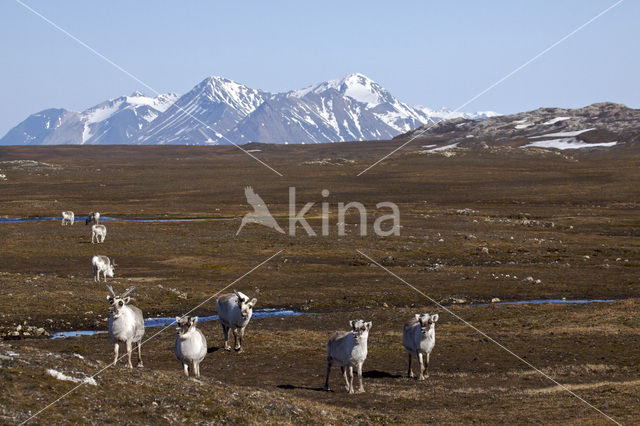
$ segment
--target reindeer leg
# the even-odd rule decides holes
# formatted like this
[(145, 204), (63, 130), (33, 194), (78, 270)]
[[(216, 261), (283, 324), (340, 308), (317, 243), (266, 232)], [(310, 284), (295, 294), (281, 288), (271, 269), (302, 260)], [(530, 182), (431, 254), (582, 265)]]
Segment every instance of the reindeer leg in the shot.
[(418, 357), (419, 365), (419, 376), (418, 380), (422, 381), (423, 379), (424, 381), (424, 373), (423, 375), (424, 369), (424, 365), (423, 354), (420, 352), (418, 352), (417, 357)]
[(183, 361), (183, 371), (185, 376), (188, 377), (189, 377), (189, 372), (188, 363), (185, 361)]
[(353, 394), (354, 393), (353, 380), (354, 370), (353, 372), (353, 367), (354, 366), (350, 365), (347, 367), (348, 381), (348, 392), (349, 394)]
[(240, 352), (241, 350), (239, 332), (237, 328), (233, 330), (234, 340), (234, 350)]
[(228, 351), (232, 350), (231, 349), (228, 342), (229, 336), (229, 327), (228, 327), (223, 324), (222, 324), (224, 343), (224, 350)]
[(327, 357), (326, 368), (326, 378), (325, 383), (323, 389), (325, 391), (329, 391), (329, 378), (331, 367), (331, 358), (329, 357)]
[(427, 378), (429, 377), (428, 368), (429, 365), (430, 353), (427, 353), (426, 356), (426, 361), (424, 365), (424, 377)]
[(194, 369), (195, 375), (198, 379), (200, 376), (200, 368), (199, 361), (194, 361), (193, 367)]
[(132, 369), (133, 368), (131, 360), (132, 348), (132, 342), (129, 340), (126, 341), (126, 345), (128, 360), (128, 368)]
[(119, 344), (117, 341), (114, 346), (114, 358), (113, 365), (114, 367), (118, 364), (117, 363), (119, 352)]
[(343, 366), (341, 366), (341, 370), (345, 384), (345, 388), (348, 393), (350, 388), (349, 386), (349, 382), (347, 372), (347, 368)]
[(137, 344), (138, 362), (137, 367), (140, 368), (144, 367), (141, 355), (141, 341), (138, 341)]
[(364, 364), (360, 363), (359, 363), (357, 367), (357, 372), (359, 380), (359, 387), (358, 392), (360, 393), (364, 393), (365, 391), (363, 385), (362, 366)]
[(238, 343), (236, 351), (241, 352), (243, 351), (242, 346), (242, 342), (244, 334), (244, 328), (242, 328), (238, 330)]
[(409, 353), (408, 356), (408, 368), (407, 377), (409, 378), (413, 378), (414, 376), (411, 365), (412, 357), (411, 353)]

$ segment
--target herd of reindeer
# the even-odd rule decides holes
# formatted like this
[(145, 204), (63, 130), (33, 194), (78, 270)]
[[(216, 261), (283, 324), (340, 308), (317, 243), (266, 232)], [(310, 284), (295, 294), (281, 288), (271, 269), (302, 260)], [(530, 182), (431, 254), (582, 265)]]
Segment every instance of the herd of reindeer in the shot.
[[(326, 354), (326, 377), (323, 389), (328, 391), (330, 370), (333, 364), (341, 367), (347, 393), (363, 392), (362, 368), (367, 356), (367, 342), (372, 323), (360, 319), (349, 321), (351, 331), (337, 331), (328, 340)], [(131, 360), (133, 343), (137, 345), (138, 367), (143, 367), (141, 352), (142, 340), (145, 331), (142, 310), (129, 303), (132, 298), (128, 296), (134, 289), (133, 285), (118, 296), (111, 286), (107, 284), (109, 309), (108, 331), (111, 339), (114, 343), (114, 367), (119, 359), (119, 348), (121, 343), (126, 344), (128, 368), (133, 368)], [(424, 380), (428, 375), (428, 368), (430, 356), (435, 344), (435, 324), (438, 320), (439, 314), (416, 314), (402, 327), (403, 345), (408, 354), (408, 364), (407, 377), (414, 377), (412, 369), (412, 357), (416, 357), (419, 365), (418, 380)], [(225, 350), (230, 351), (229, 330), (234, 334), (234, 351), (242, 352), (242, 340), (257, 301), (256, 297), (250, 297), (235, 289), (232, 293), (220, 295), (215, 303), (223, 333)], [(184, 373), (188, 378), (190, 366), (192, 376), (200, 377), (200, 365), (208, 351), (205, 335), (197, 328), (198, 317), (185, 315), (175, 318), (177, 336), (174, 349), (175, 355), (182, 365)], [(107, 277), (114, 278), (116, 263), (103, 254), (92, 257), (94, 281), (99, 282), (101, 273), (106, 284)], [(99, 224), (100, 212), (91, 212), (84, 221), (86, 225), (93, 223), (91, 242), (104, 243), (106, 236), (106, 226)], [(62, 225), (73, 225), (76, 216), (70, 211), (64, 211), (62, 215)], [(360, 387), (356, 390), (353, 384), (354, 370), (358, 377)]]

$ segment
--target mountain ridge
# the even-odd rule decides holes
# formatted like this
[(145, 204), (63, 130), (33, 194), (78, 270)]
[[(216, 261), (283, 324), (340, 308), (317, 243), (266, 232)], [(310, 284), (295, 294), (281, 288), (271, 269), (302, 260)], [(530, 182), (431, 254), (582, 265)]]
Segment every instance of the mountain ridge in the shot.
[(224, 77), (208, 76), (183, 95), (165, 94), (152, 98), (135, 91), (132, 95), (107, 100), (80, 113), (63, 109), (49, 109), (33, 114), (13, 128), (0, 141), (0, 145), (97, 144), (218, 144), (258, 142), (277, 143), (314, 143), (380, 139), (388, 139), (424, 124), (455, 116), (475, 118), (497, 115), (493, 112), (461, 113), (444, 110), (437, 111), (422, 107), (414, 108), (400, 101), (380, 85), (361, 73), (353, 73), (344, 77), (323, 82), (300, 89), (275, 94), (246, 86)]

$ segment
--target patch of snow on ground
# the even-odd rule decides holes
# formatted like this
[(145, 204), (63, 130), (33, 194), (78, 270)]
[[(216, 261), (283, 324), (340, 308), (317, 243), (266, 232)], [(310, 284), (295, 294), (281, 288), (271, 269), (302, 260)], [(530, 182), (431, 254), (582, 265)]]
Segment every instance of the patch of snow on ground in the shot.
[(45, 371), (45, 375), (50, 376), (56, 379), (64, 381), (68, 381), (76, 383), (83, 383), (95, 386), (97, 386), (96, 381), (92, 377), (78, 378), (72, 377), (65, 374), (59, 371), (52, 369), (48, 369)]
[(533, 125), (533, 123), (523, 123), (525, 124), (520, 124), (515, 126), (514, 128), (517, 129), (523, 129), (529, 127)]
[(453, 143), (453, 144), (442, 146), (435, 148), (428, 149), (427, 151), (433, 151), (431, 152), (438, 151), (442, 151), (457, 147), (458, 143)]
[(525, 123), (527, 120), (527, 118), (523, 118), (525, 119), (515, 120), (512, 122), (518, 124), (521, 123)]
[(0, 180), (7, 180), (7, 178), (5, 174), (0, 173)]
[(530, 139), (544, 138), (549, 137), (570, 137), (577, 136), (583, 133), (593, 130), (595, 130), (595, 128), (589, 128), (587, 129), (574, 131), (564, 132), (551, 133), (543, 135), (535, 136), (531, 136)]
[(553, 119), (543, 123), (543, 125), (552, 125), (558, 122), (559, 122), (571, 119), (573, 117), (557, 117)]
[(589, 148), (594, 147), (610, 147), (616, 145), (618, 141), (614, 142), (592, 143), (587, 143), (579, 141), (574, 138), (561, 138), (559, 139), (554, 139), (542, 141), (534, 142), (528, 144), (522, 147), (525, 148), (531, 147), (546, 148), (553, 148), (562, 150), (573, 149)]

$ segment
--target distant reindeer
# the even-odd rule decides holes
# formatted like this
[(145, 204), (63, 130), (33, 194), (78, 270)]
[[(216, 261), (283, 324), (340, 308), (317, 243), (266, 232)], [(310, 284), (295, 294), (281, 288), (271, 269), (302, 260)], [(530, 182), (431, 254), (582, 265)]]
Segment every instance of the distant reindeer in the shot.
[(104, 243), (105, 237), (106, 239), (107, 230), (105, 225), (93, 225), (92, 228), (92, 236), (91, 241), (92, 245), (95, 242), (100, 243)]
[(109, 335), (114, 343), (114, 360), (113, 365), (116, 366), (118, 358), (120, 343), (125, 343), (128, 357), (128, 368), (133, 368), (131, 360), (132, 344), (137, 343), (138, 361), (137, 367), (143, 367), (141, 352), (141, 341), (144, 334), (144, 321), (142, 312), (139, 308), (128, 304), (131, 299), (128, 295), (134, 288), (133, 286), (129, 287), (125, 292), (117, 296), (110, 285), (106, 285), (111, 294), (106, 297), (109, 303)]
[(107, 277), (112, 277), (113, 279), (116, 265), (115, 260), (111, 261), (107, 256), (101, 255), (97, 255), (92, 257), (92, 268), (94, 276), (94, 281), (99, 282), (100, 280), (100, 273), (102, 272), (105, 282), (107, 281)]
[(414, 377), (411, 365), (412, 355), (417, 357), (419, 365), (419, 375), (418, 380), (423, 380), (429, 376), (428, 370), (430, 354), (435, 344), (435, 323), (439, 318), (438, 314), (431, 315), (427, 313), (423, 314), (415, 314), (414, 318), (407, 322), (403, 327), (403, 344), (408, 353), (408, 369), (407, 376), (411, 378)]
[[(229, 351), (230, 347), (228, 341), (228, 335), (230, 329), (234, 336), (234, 349), (240, 353), (242, 350), (242, 341), (245, 329), (251, 319), (253, 308), (257, 302), (256, 297), (250, 298), (243, 293), (234, 290), (234, 293), (224, 294), (217, 299), (216, 306), (223, 332), (224, 342), (224, 349)], [(258, 294), (260, 290), (256, 290), (254, 297)]]
[(353, 384), (353, 376), (354, 368), (356, 368), (359, 379), (359, 387), (358, 392), (364, 392), (362, 374), (362, 367), (367, 355), (367, 343), (369, 332), (372, 326), (372, 322), (366, 322), (362, 320), (353, 320), (349, 322), (352, 329), (351, 331), (339, 331), (334, 333), (329, 340), (327, 344), (327, 361), (326, 378), (324, 386), (325, 391), (329, 391), (329, 379), (331, 367), (333, 363), (340, 366), (345, 382), (347, 392), (351, 394), (355, 392)]
[(70, 211), (63, 211), (62, 214), (62, 220), (61, 225), (64, 226), (69, 224), (73, 226), (75, 218), (74, 213), (75, 212)]
[(183, 317), (176, 317), (176, 321), (177, 325), (176, 330), (177, 334), (174, 351), (177, 358), (182, 364), (185, 376), (189, 377), (189, 363), (192, 367), (192, 374), (196, 377), (200, 377), (200, 364), (207, 354), (207, 344), (206, 339), (200, 330), (196, 328), (198, 317), (192, 317), (187, 316)]
[(100, 214), (99, 212), (90, 212), (85, 221), (85, 225), (87, 225), (91, 223), (99, 224)]

